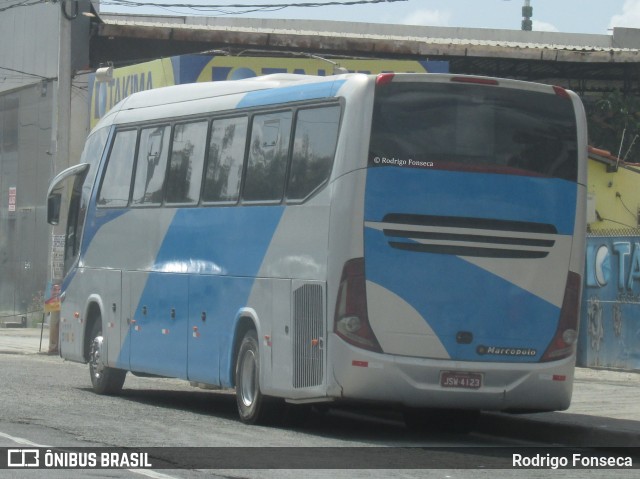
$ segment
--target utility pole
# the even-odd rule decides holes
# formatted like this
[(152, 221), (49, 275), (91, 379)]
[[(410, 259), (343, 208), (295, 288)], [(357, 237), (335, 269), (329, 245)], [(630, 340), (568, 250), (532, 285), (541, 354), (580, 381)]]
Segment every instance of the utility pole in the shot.
[(530, 3), (530, 0), (525, 0), (525, 4), (522, 8), (522, 14), (523, 18), (522, 23), (522, 31), (532, 31), (532, 20), (531, 20), (533, 13), (533, 8)]
[[(74, 3), (66, 0), (61, 0), (59, 15), (59, 36), (58, 73), (56, 95), (56, 128), (55, 137), (56, 145), (52, 177), (69, 166), (70, 126), (71, 104), (71, 23), (77, 13), (70, 15), (66, 9), (69, 3)], [(59, 334), (60, 312), (58, 308), (50, 312), (49, 353), (53, 354), (59, 351)], [(61, 271), (52, 267), (51, 274), (52, 296), (59, 294), (61, 281), (62, 283)], [(64, 237), (64, 226), (55, 226), (52, 234), (50, 251), (52, 255), (59, 247), (57, 238)]]

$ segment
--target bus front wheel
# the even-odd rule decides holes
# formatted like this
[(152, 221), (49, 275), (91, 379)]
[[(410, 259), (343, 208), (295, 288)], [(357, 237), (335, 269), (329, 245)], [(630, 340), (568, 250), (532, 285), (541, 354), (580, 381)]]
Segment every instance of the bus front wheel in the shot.
[(102, 322), (100, 316), (94, 322), (91, 331), (89, 349), (89, 370), (93, 389), (96, 393), (105, 395), (116, 394), (122, 390), (126, 374), (126, 371), (109, 367), (104, 364), (104, 347), (106, 347), (102, 333)]
[(245, 335), (240, 345), (235, 366), (236, 398), (237, 406), (240, 419), (243, 423), (250, 424), (255, 424), (261, 422), (264, 418), (265, 414), (263, 408), (265, 398), (260, 391), (259, 382), (259, 370), (260, 366), (258, 341), (255, 330), (249, 330)]

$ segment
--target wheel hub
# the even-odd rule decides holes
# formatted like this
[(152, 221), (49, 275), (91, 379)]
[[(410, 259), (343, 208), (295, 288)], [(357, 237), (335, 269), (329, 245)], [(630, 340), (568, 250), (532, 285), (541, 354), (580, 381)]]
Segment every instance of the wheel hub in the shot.
[(102, 336), (96, 336), (93, 341), (91, 345), (89, 357), (90, 366), (92, 371), (93, 376), (97, 379), (99, 379), (104, 369), (104, 364), (102, 360), (103, 338)]

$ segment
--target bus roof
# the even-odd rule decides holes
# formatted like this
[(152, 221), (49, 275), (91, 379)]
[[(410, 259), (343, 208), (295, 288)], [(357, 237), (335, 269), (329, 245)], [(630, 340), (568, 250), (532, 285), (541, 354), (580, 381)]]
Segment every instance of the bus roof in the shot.
[(144, 108), (188, 101), (192, 101), (223, 96), (250, 92), (259, 90), (272, 89), (290, 85), (294, 83), (314, 83), (322, 81), (329, 81), (328, 77), (291, 74), (275, 74), (234, 81), (193, 83), (171, 86), (138, 92), (131, 95), (118, 104), (120, 110)]
[(362, 77), (366, 75), (354, 73), (330, 77), (294, 74), (275, 74), (234, 81), (194, 83), (164, 87), (138, 92), (127, 97), (118, 103), (103, 117), (95, 128), (95, 130), (113, 123), (120, 123), (116, 119), (119, 113), (128, 111), (182, 104), (189, 102), (203, 100), (209, 100), (265, 90), (273, 90), (286, 87), (319, 84), (323, 83), (332, 84), (339, 78), (343, 81), (351, 77)]
[[(349, 73), (333, 76), (317, 76), (294, 74), (275, 74), (234, 81), (204, 82), (170, 86), (134, 93), (118, 103), (101, 119), (95, 130), (114, 123), (125, 123), (159, 118), (171, 112), (178, 116), (187, 112), (189, 101), (202, 103), (195, 110), (212, 111), (227, 107), (232, 109), (240, 105), (232, 101), (233, 95), (239, 95), (256, 93), (252, 97), (265, 97), (259, 91), (274, 90), (282, 90), (275, 97), (282, 101), (295, 101), (315, 98), (335, 96), (340, 85), (347, 81), (357, 79), (371, 81), (377, 79), (383, 83), (402, 82), (429, 82), (460, 81), (464, 83), (481, 83), (504, 87), (553, 93), (554, 89), (549, 85), (545, 85), (521, 81), (483, 77), (433, 73), (399, 74), (389, 73), (377, 75), (368, 75), (361, 73)], [(303, 87), (309, 93), (300, 95), (297, 86)], [(252, 106), (243, 102), (242, 106)], [(286, 89), (293, 87), (295, 91)], [(256, 101), (265, 101), (263, 98)]]

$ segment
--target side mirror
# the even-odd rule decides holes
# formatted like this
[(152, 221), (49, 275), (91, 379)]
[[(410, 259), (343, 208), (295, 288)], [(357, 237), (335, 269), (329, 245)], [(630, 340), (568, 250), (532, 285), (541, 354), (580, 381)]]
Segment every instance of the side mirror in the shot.
[(51, 181), (47, 194), (47, 222), (52, 225), (58, 225), (60, 220), (60, 215), (62, 200), (62, 194), (64, 190), (64, 181), (77, 175), (86, 174), (88, 171), (90, 166), (87, 162), (70, 167), (59, 174)]
[(59, 225), (60, 215), (61, 201), (62, 195), (59, 193), (52, 192), (47, 199), (47, 222), (52, 225)]

